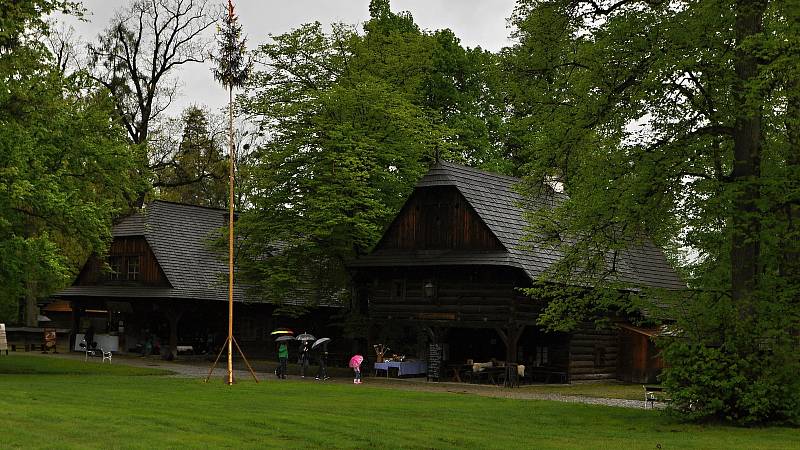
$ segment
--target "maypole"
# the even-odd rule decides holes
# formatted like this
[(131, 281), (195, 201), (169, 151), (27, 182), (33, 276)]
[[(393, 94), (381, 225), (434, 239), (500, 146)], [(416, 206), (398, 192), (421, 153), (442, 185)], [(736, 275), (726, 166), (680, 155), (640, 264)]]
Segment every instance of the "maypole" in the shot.
[[(234, 206), (235, 200), (234, 193), (235, 171), (235, 141), (233, 119), (233, 88), (244, 86), (251, 67), (250, 61), (246, 59), (246, 53), (245, 40), (241, 36), (242, 29), (235, 14), (232, 2), (228, 0), (227, 7), (227, 13), (223, 20), (223, 26), (219, 28), (217, 41), (219, 54), (212, 56), (217, 65), (213, 70), (214, 76), (228, 91), (229, 96), (228, 111), (229, 176), (229, 230), (228, 243), (229, 259), (228, 308), (228, 335), (223, 350), (227, 348), (227, 373), (226, 380), (227, 384), (232, 385), (234, 381), (233, 372), (233, 345), (237, 347), (254, 378), (258, 381), (253, 371), (235, 340), (233, 334), (234, 262)], [(211, 368), (207, 381), (221, 355), (221, 351)]]

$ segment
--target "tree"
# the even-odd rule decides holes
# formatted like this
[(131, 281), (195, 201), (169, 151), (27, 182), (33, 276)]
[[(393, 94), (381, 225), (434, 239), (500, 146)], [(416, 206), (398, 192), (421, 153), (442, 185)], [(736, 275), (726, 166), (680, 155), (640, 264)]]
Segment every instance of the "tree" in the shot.
[[(569, 238), (551, 243), (567, 255), (550, 275), (565, 280), (582, 269), (593, 279), (615, 280), (615, 270), (609, 270), (609, 259), (648, 237), (673, 249), (689, 249), (698, 256), (684, 261), (684, 270), (695, 293), (690, 300), (676, 299), (680, 307), (672, 312), (687, 339), (674, 341), (667, 349), (666, 381), (672, 386), (676, 407), (696, 418), (718, 417), (745, 423), (764, 420), (797, 421), (800, 417), (800, 398), (783, 389), (796, 389), (797, 358), (792, 359), (793, 331), (798, 328), (800, 281), (794, 260), (797, 251), (796, 202), (800, 187), (796, 163), (798, 110), (792, 106), (797, 98), (797, 4), (780, 1), (530, 1), (521, 1), (512, 19), (518, 43), (504, 53), (512, 115), (508, 123), (509, 151), (523, 156), (531, 194), (553, 177), (562, 180), (570, 197), (558, 208), (530, 213), (535, 227)], [(730, 383), (710, 394), (697, 395), (704, 379), (723, 379)], [(576, 310), (563, 307), (566, 300), (551, 302), (550, 326), (569, 318), (554, 312)], [(728, 372), (715, 373), (715, 361), (742, 362)]]
[(36, 299), (64, 285), (91, 252), (104, 253), (110, 237), (111, 220), (126, 207), (128, 198), (145, 183), (135, 175), (143, 158), (126, 143), (123, 130), (108, 118), (114, 109), (110, 98), (95, 87), (81, 72), (65, 77), (55, 58), (35, 36), (47, 35), (49, 29), (42, 16), (57, 9), (71, 11), (73, 3), (54, 1), (16, 1), (4, 10), (0, 46), (0, 218), (0, 252), (4, 253), (0, 266), (0, 320), (16, 321), (17, 301), (26, 297), (28, 308), (35, 307)]
[[(206, 0), (131, 0), (127, 7), (116, 14), (110, 25), (98, 38), (98, 42), (89, 46), (89, 65), (91, 77), (107, 89), (114, 100), (116, 115), (126, 130), (131, 143), (145, 146), (162, 113), (168, 108), (178, 90), (178, 80), (174, 75), (177, 69), (187, 64), (204, 62), (209, 52), (209, 40), (205, 33), (216, 22)], [(193, 178), (161, 177), (163, 171), (174, 172), (177, 168), (170, 152), (148, 147), (149, 155), (148, 169), (154, 187), (171, 187), (201, 182), (211, 176), (212, 167), (204, 168)], [(144, 193), (139, 193), (139, 203), (144, 199)]]
[[(163, 170), (160, 176), (166, 186), (159, 189), (159, 197), (165, 200), (223, 209), (228, 203), (227, 186), (224, 181), (227, 163), (222, 154), (219, 138), (222, 133), (214, 131), (213, 126), (209, 124), (208, 113), (199, 107), (193, 106), (185, 110), (179, 124), (183, 131), (176, 131), (181, 137), (179, 142), (173, 142), (172, 136), (163, 136), (163, 140), (157, 138), (162, 143), (176, 148), (173, 164)], [(189, 179), (192, 183), (183, 183)]]
[[(244, 112), (258, 119), (266, 140), (254, 153), (252, 209), (241, 216), (240, 229), (245, 236), (239, 268), (263, 299), (280, 304), (284, 314), (299, 314), (320, 301), (345, 300), (348, 275), (344, 263), (369, 251), (379, 238), (382, 231), (402, 205), (415, 184), (437, 157), (490, 165), (500, 159), (492, 130), (500, 122), (489, 102), (495, 99), (481, 75), (485, 67), (493, 64), (492, 56), (481, 50), (465, 50), (450, 31), (422, 32), (408, 13), (392, 13), (387, 1), (372, 1), (364, 35), (345, 25), (334, 25), (330, 33), (323, 32), (321, 23), (307, 24), (260, 46), (254, 56), (260, 68), (250, 81)], [(300, 297), (307, 302), (305, 307), (283, 301)]]

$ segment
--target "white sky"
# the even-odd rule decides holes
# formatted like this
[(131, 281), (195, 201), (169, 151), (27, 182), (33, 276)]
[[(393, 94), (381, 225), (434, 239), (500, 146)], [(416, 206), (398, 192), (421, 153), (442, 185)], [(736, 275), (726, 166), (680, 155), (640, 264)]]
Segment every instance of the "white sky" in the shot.
[[(432, 30), (450, 28), (460, 38), (463, 45), (470, 47), (480, 47), (493, 51), (509, 45), (507, 23), (515, 4), (515, 0), (391, 0), (392, 11), (410, 11), (416, 23), (423, 29)], [(268, 34), (278, 35), (295, 28), (302, 24), (317, 21), (325, 25), (337, 22), (360, 25), (367, 20), (369, 0), (234, 0), (236, 8), (251, 49), (268, 40)], [(194, 104), (215, 109), (222, 107), (227, 99), (226, 93), (212, 78), (209, 65), (194, 64), (184, 67), (177, 75), (182, 80), (181, 94), (172, 104), (166, 114), (177, 115), (187, 106)], [(99, 32), (106, 27), (114, 11), (126, 4), (124, 0), (83, 0), (84, 7), (89, 11), (88, 22), (69, 21), (83, 41), (94, 40)], [(221, 5), (226, 0), (218, 0)]]

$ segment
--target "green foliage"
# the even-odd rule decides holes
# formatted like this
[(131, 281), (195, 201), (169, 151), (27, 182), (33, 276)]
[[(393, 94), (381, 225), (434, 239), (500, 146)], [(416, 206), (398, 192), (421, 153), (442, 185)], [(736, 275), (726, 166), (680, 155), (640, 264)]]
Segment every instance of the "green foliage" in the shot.
[[(64, 284), (90, 252), (103, 253), (110, 236), (111, 219), (125, 207), (133, 192), (144, 184), (134, 175), (144, 156), (125, 143), (123, 131), (108, 119), (113, 113), (113, 103), (80, 73), (64, 78), (60, 70), (52, 64), (51, 55), (38, 43), (19, 38), (12, 52), (0, 52), (0, 254), (0, 303), (4, 320), (16, 320), (15, 306), (22, 295), (43, 295)], [(34, 14), (17, 26), (20, 33), (47, 33)]]
[[(668, 249), (694, 293), (665, 303), (673, 307), (669, 314), (693, 346), (723, 348), (722, 357), (751, 362), (717, 375), (778, 390), (781, 377), (764, 375), (770, 360), (759, 360), (760, 351), (747, 343), (785, 335), (800, 327), (800, 251), (798, 233), (800, 182), (799, 84), (800, 28), (797, 2), (728, 0), (661, 2), (629, 0), (619, 1), (522, 0), (512, 18), (517, 43), (503, 54), (511, 114), (506, 127), (508, 152), (521, 156), (527, 184), (523, 189), (527, 195), (541, 195), (542, 185), (555, 178), (563, 183), (568, 196), (555, 208), (530, 211), (532, 240), (565, 256), (547, 274), (549, 280), (567, 282), (581, 281), (619, 286), (626, 268), (614, 262), (629, 249), (650, 239)], [(779, 418), (784, 409), (798, 407), (789, 397), (770, 395), (764, 412), (761, 405), (719, 395), (726, 408), (706, 408), (720, 418), (746, 422)], [(600, 298), (561, 314), (544, 315), (546, 320), (566, 320), (575, 315), (592, 315), (605, 306)], [(693, 360), (679, 352), (667, 354), (667, 377)], [(797, 358), (785, 361), (790, 372), (800, 369)], [(679, 405), (691, 417), (699, 417), (683, 403)], [(675, 389), (689, 389), (689, 381)], [(695, 356), (705, 362), (705, 352)]]
[(228, 203), (227, 170), (227, 160), (223, 157), (219, 136), (211, 128), (205, 111), (195, 106), (185, 109), (180, 122), (182, 130), (181, 139), (174, 154), (159, 172), (160, 187), (158, 197), (166, 200), (195, 205), (219, 208), (225, 207)]
[(229, 0), (227, 12), (222, 19), (224, 25), (219, 28), (217, 38), (218, 54), (211, 57), (217, 65), (213, 70), (214, 77), (225, 87), (231, 89), (244, 86), (252, 66), (251, 61), (246, 58), (246, 41), (242, 36), (242, 27), (238, 22), (238, 18), (234, 13), (234, 5)]
[(348, 277), (344, 263), (369, 251), (410, 193), (414, 184), (436, 157), (501, 168), (496, 133), (500, 121), (496, 114), (494, 86), (482, 76), (486, 67), (494, 64), (493, 56), (479, 49), (464, 49), (451, 31), (422, 32), (408, 13), (392, 13), (386, 0), (370, 4), (371, 20), (365, 24), (363, 36), (347, 26), (334, 25), (330, 34), (323, 32), (321, 23), (307, 24), (259, 47), (254, 58), (262, 64), (250, 81), (247, 97), (242, 104), (246, 114), (256, 117), (268, 138), (254, 154), (252, 210), (243, 214), (238, 227), (246, 238), (239, 263), (243, 274), (263, 298), (276, 302), (302, 297), (313, 303), (334, 298), (343, 300)]
[(744, 425), (752, 425), (767, 422), (800, 425), (800, 383), (794, 369), (797, 347), (785, 344), (781, 345), (769, 340), (769, 349), (764, 342), (764, 348), (743, 355), (724, 347), (710, 347), (679, 340), (663, 341), (665, 348), (664, 356), (672, 365), (662, 380), (670, 393), (674, 410), (681, 412), (681, 416), (693, 420), (715, 420), (722, 419)]
[(45, 32), (49, 29), (46, 20), (46, 16), (54, 12), (61, 12), (67, 14), (81, 15), (83, 11), (79, 2), (64, 0), (3, 0), (0, 4), (2, 8), (2, 14), (0, 14), (0, 53), (15, 51), (25, 51), (26, 47), (34, 43), (30, 40), (32, 34)]

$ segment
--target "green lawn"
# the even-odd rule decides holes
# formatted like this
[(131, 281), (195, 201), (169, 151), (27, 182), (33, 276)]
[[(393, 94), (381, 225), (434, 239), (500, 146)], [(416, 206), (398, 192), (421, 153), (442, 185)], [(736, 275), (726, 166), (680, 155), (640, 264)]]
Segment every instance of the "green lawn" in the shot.
[(545, 394), (554, 394), (583, 396), (603, 398), (613, 398), (633, 400), (643, 400), (644, 396), (644, 392), (642, 384), (633, 384), (603, 381), (605, 382), (598, 382), (580, 383), (565, 385), (556, 384), (538, 385), (523, 385), (520, 389), (525, 392), (533, 392)]
[[(0, 373), (15, 372), (0, 376), (0, 428), (3, 448), (309, 448), (605, 448), (612, 449), (663, 448), (732, 448), (763, 449), (795, 448), (800, 439), (800, 430), (784, 428), (746, 429), (717, 426), (699, 426), (676, 423), (660, 412), (541, 401), (510, 400), (458, 394), (399, 391), (363, 385), (272, 380), (256, 384), (247, 380), (229, 388), (218, 377), (213, 383), (157, 376), (131, 376), (138, 372), (113, 373), (99, 365), (37, 357), (0, 357)], [(68, 374), (41, 374), (50, 363), (60, 366), (49, 371)], [(20, 374), (22, 366), (32, 367), (37, 374)], [(85, 366), (79, 376), (71, 365)], [(104, 371), (96, 374), (86, 373), (87, 367)]]

